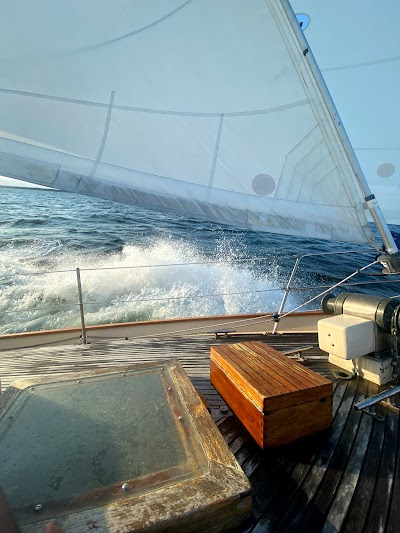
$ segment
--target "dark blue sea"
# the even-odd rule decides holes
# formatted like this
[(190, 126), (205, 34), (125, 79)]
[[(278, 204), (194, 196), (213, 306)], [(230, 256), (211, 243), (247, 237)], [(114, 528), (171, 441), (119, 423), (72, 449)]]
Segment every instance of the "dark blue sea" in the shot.
[[(294, 283), (300, 290), (292, 291), (285, 309), (290, 310), (324, 290), (321, 286), (336, 283), (375, 259), (377, 252), (363, 246), (295, 238), (254, 232), (162, 214), (136, 207), (53, 190), (0, 187), (0, 334), (76, 326), (80, 325), (76, 268), (80, 269), (86, 320), (87, 324), (94, 324), (181, 317), (276, 311), (297, 255), (352, 251), (358, 252), (338, 255), (314, 255), (303, 260)], [(400, 283), (382, 283), (382, 277), (359, 275), (353, 280), (358, 283), (375, 282), (371, 285), (357, 285), (350, 290), (390, 296), (400, 293)], [(308, 305), (306, 309), (317, 309), (321, 303), (320, 298)], [(392, 227), (397, 238), (400, 228)]]

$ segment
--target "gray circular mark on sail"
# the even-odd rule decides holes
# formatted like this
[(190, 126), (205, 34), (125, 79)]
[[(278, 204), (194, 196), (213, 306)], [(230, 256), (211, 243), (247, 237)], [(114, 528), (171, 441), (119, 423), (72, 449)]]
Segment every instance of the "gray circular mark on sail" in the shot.
[(393, 175), (395, 171), (395, 167), (393, 164), (389, 163), (385, 163), (381, 165), (377, 168), (377, 172), (378, 176), (385, 178), (389, 177)]
[(254, 192), (258, 195), (262, 196), (266, 196), (272, 193), (275, 189), (276, 185), (275, 181), (273, 177), (267, 174), (259, 174), (252, 180), (252, 187)]
[(298, 22), (303, 31), (309, 26), (310, 22), (311, 21), (310, 16), (305, 13), (297, 13), (296, 16)]

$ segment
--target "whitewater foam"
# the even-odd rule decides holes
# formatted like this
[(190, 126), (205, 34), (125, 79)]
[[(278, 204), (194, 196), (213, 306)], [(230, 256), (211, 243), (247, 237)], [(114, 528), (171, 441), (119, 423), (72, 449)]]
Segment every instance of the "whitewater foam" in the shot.
[(189, 243), (166, 238), (147, 245), (126, 244), (121, 251), (107, 254), (80, 252), (63, 248), (59, 242), (36, 242), (23, 250), (10, 247), (3, 251), (1, 270), (4, 287), (0, 297), (0, 333), (80, 326), (77, 286), (76, 267), (80, 267), (86, 325), (130, 321), (213, 315), (268, 312), (278, 309), (281, 292), (275, 289), (284, 284), (278, 263), (273, 261), (262, 265), (258, 262), (226, 262), (235, 258), (227, 242), (221, 244), (219, 252), (214, 257), (206, 256)]

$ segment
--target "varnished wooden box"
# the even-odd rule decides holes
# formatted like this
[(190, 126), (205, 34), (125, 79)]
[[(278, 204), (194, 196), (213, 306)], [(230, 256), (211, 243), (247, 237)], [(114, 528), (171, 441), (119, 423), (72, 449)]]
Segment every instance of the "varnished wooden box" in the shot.
[(211, 382), (259, 445), (263, 448), (274, 447), (290, 443), (300, 438), (317, 432), (330, 426), (332, 421), (332, 400), (333, 386), (331, 382), (302, 365), (288, 358), (281, 353), (261, 342), (251, 342), (236, 344), (227, 344), (211, 347), (210, 376)]

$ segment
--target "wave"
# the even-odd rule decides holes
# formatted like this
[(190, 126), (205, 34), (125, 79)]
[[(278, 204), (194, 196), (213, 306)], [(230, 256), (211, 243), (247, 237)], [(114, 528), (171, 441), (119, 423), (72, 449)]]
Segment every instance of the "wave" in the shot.
[[(286, 309), (291, 309), (318, 292), (320, 284), (337, 282), (371, 261), (373, 254), (364, 252), (365, 247), (354, 246), (360, 253), (334, 256), (323, 254), (327, 252), (343, 252), (345, 244), (259, 233), (148, 211), (144, 209), (52, 190), (8, 189), (0, 198), (0, 223), (3, 230), (0, 235), (0, 333), (9, 333), (76, 326), (80, 326), (77, 288), (76, 267), (81, 269), (86, 322), (90, 324), (211, 315), (269, 312), (278, 310), (282, 294), (277, 288), (286, 285), (297, 255), (314, 253), (303, 261), (294, 285), (314, 288), (291, 293)], [(367, 289), (369, 293), (386, 294), (381, 286), (372, 285)], [(20, 222), (38, 220), (36, 225), (26, 226)], [(251, 262), (234, 262), (239, 258), (250, 258)], [(269, 256), (264, 262), (253, 259), (260, 256)], [(399, 227), (393, 227), (395, 236), (399, 236)]]
[(11, 226), (30, 226), (45, 225), (50, 217), (46, 217), (48, 218), (22, 218), (15, 220), (10, 223)]
[[(228, 239), (221, 239), (217, 252), (211, 255), (200, 252), (193, 244), (179, 240), (164, 238), (147, 245), (125, 244), (121, 250), (106, 254), (96, 253), (85, 254), (71, 249), (66, 250), (58, 243), (38, 243), (30, 248), (30, 256), (12, 248), (3, 250), (0, 279), (4, 287), (0, 297), (0, 333), (5, 333), (80, 326), (76, 268), (80, 267), (86, 325), (131, 321), (213, 315), (268, 312), (278, 309), (281, 292), (275, 289), (283, 285), (284, 281), (278, 261), (273, 260), (263, 265), (256, 261), (236, 263), (226, 261), (237, 258), (237, 250)], [(47, 262), (40, 262), (44, 255), (49, 255)], [(296, 299), (292, 296), (292, 304), (296, 305)], [(53, 272), (48, 273), (50, 264)]]

